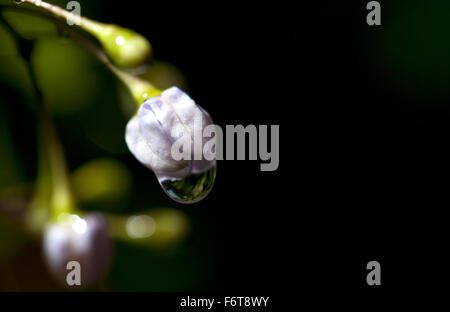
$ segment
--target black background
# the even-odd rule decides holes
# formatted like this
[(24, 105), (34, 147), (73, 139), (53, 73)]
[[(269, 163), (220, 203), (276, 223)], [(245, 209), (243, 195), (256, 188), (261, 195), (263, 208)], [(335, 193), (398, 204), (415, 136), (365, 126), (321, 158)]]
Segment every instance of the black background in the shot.
[(259, 163), (252, 161), (220, 161), (216, 186), (202, 211), (219, 225), (213, 234), (217, 242), (217, 275), (214, 279), (215, 289), (271, 290), (297, 289), (344, 291), (375, 291), (366, 285), (366, 263), (376, 259), (382, 266), (382, 289), (401, 289), (432, 285), (441, 270), (439, 263), (443, 260), (439, 243), (445, 228), (440, 214), (446, 203), (448, 156), (446, 145), (448, 111), (446, 107), (403, 112), (400, 103), (408, 97), (396, 91), (369, 70), (372, 66), (367, 47), (376, 34), (386, 30), (381, 26), (369, 27), (366, 23), (366, 1), (305, 3), (257, 1), (150, 3), (146, 10), (137, 10), (133, 6), (117, 8), (111, 1), (104, 11), (105, 20), (130, 17), (127, 25), (149, 36), (155, 48), (155, 56), (179, 64), (190, 82), (192, 96), (207, 107), (217, 124), (280, 124), (280, 166), (276, 172), (259, 172)]
[[(296, 115), (302, 119), (299, 109), (307, 103), (301, 95), (303, 76), (296, 68), (299, 62), (296, 43), (295, 20), (285, 20), (284, 14), (289, 12), (287, 7), (257, 2), (234, 1), (228, 2), (164, 2), (149, 2), (147, 8), (136, 12), (136, 7), (115, 6), (113, 1), (103, 11), (103, 20), (121, 19), (131, 27), (147, 36), (154, 47), (155, 57), (177, 64), (186, 76), (190, 86), (192, 97), (209, 111), (215, 123), (221, 126), (243, 124), (267, 125), (276, 124), (281, 128), (280, 146), (281, 162), (276, 172), (260, 172), (260, 163), (255, 161), (219, 161), (218, 174), (215, 187), (207, 199), (195, 207), (203, 216), (203, 221), (214, 223), (214, 240), (216, 276), (211, 277), (212, 283), (210, 290), (275, 290), (289, 285), (279, 284), (286, 273), (286, 263), (291, 260), (301, 244), (298, 233), (284, 235), (284, 229), (289, 228), (288, 222), (299, 212), (306, 208), (302, 194), (301, 177), (295, 177), (304, 165), (300, 159), (290, 165), (288, 158), (302, 151), (301, 145), (288, 140), (302, 141), (303, 133), (289, 133), (288, 121)], [(298, 270), (299, 263), (291, 263), (288, 271)], [(130, 20), (124, 21), (125, 16), (131, 16)], [(298, 227), (303, 223), (299, 216)]]

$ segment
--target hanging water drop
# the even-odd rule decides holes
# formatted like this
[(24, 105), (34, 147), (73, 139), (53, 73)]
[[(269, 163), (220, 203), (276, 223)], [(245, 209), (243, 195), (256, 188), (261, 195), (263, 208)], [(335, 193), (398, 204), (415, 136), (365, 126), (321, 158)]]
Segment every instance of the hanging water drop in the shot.
[(206, 197), (213, 187), (215, 180), (217, 167), (215, 166), (204, 172), (195, 174), (191, 174), (183, 178), (178, 178), (158, 177), (158, 180), (161, 186), (168, 196), (174, 200), (181, 203), (194, 203), (199, 201)]

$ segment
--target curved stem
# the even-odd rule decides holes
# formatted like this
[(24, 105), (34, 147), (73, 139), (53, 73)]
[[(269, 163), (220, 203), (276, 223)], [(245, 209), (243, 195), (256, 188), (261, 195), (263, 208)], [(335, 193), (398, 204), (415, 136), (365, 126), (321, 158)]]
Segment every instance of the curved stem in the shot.
[[(111, 63), (106, 53), (97, 45), (92, 41), (87, 38), (64, 23), (57, 19), (56, 19), (49, 15), (42, 12), (22, 7), (6, 6), (6, 9), (34, 15), (38, 17), (46, 19), (55, 24), (56, 27), (68, 33), (68, 35), (76, 41), (80, 43), (84, 46), (92, 53), (101, 61), (106, 64)], [(16, 34), (16, 38), (18, 35), (14, 30), (5, 20), (5, 23), (10, 31)]]
[[(34, 15), (51, 21), (60, 29), (64, 30), (68, 35), (87, 49), (103, 63), (126, 85), (137, 104), (137, 109), (148, 98), (159, 95), (162, 91), (156, 88), (154, 85), (147, 81), (139, 78), (116, 67), (103, 49), (92, 41), (64, 23), (48, 14), (38, 11), (22, 7), (16, 7), (6, 6), (10, 9), (20, 11)], [(75, 15), (60, 8), (52, 5), (45, 2), (33, 0), (21, 0), (21, 2), (28, 2), (51, 11), (55, 16), (74, 18)], [(92, 23), (91, 21), (85, 18), (82, 18), (82, 23)]]
[[(70, 36), (83, 45), (111, 70), (128, 88), (130, 91), (137, 104), (138, 109), (144, 100), (150, 97), (156, 96), (160, 94), (161, 90), (157, 89), (154, 85), (147, 81), (132, 75), (120, 69), (113, 64), (107, 55), (104, 50), (87, 38), (58, 20), (55, 19), (54, 21), (58, 26), (66, 31)], [(79, 26), (90, 33), (102, 34), (102, 24), (97, 22), (92, 21), (87, 18), (76, 15), (59, 7), (40, 0), (19, 0), (22, 2), (30, 3), (47, 11), (58, 17), (64, 18)], [(43, 14), (46, 18), (50, 18), (44, 14)]]
[(29, 3), (46, 10), (54, 15), (59, 17), (64, 18), (68, 21), (72, 22), (74, 24), (79, 25), (87, 21), (83, 21), (88, 19), (79, 16), (67, 11), (60, 7), (40, 0), (20, 0), (20, 2), (24, 2)]
[(55, 16), (65, 19), (73, 24), (77, 25), (86, 30), (95, 33), (101, 33), (101, 24), (93, 21), (85, 17), (75, 14), (64, 9), (56, 5), (39, 0), (20, 0), (20, 2), (30, 3), (49, 12)]
[(53, 123), (47, 112), (42, 105), (41, 114), (41, 142), (47, 150), (47, 158), (49, 162), (49, 167), (51, 183), (51, 202), (52, 214), (55, 216), (62, 212), (71, 212), (75, 208), (74, 205), (69, 183), (68, 172), (63, 150), (60, 142), (56, 134)]
[(2, 20), (7, 28), (16, 39), (21, 47), (20, 51), (28, 71), (33, 89), (35, 94), (39, 112), (38, 138), (39, 142), (38, 160), (38, 175), (35, 193), (30, 214), (32, 230), (40, 230), (44, 224), (49, 215), (55, 216), (64, 211), (71, 212), (74, 208), (74, 204), (69, 185), (68, 172), (62, 147), (57, 135), (53, 122), (48, 111), (44, 104), (43, 96), (40, 90), (34, 68), (31, 63), (31, 53), (33, 46), (33, 41), (24, 39), (2, 18)]

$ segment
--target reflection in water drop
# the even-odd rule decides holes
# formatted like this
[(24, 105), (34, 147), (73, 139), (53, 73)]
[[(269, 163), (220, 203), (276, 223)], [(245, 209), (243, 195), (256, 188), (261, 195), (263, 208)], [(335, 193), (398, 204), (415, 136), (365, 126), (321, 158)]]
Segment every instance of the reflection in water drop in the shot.
[(180, 179), (173, 179), (167, 178), (159, 179), (159, 183), (163, 189), (172, 199), (181, 203), (194, 203), (203, 199), (209, 192), (214, 184), (215, 179), (216, 175), (216, 165), (210, 169), (204, 172), (196, 174), (192, 174), (184, 178)]

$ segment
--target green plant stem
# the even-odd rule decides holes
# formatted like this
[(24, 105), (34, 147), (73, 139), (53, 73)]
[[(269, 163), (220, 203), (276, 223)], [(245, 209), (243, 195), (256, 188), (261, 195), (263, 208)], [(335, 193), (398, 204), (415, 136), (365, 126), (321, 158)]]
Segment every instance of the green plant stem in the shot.
[(85, 17), (74, 14), (56, 5), (51, 4), (44, 1), (36, 0), (19, 0), (25, 3), (29, 3), (35, 6), (43, 9), (58, 17), (63, 18), (72, 23), (79, 26), (84, 29), (91, 31), (95, 33), (101, 33), (101, 25)]
[[(25, 62), (29, 75), (38, 107), (38, 121), (39, 119), (38, 132), (39, 149), (38, 175), (34, 199), (32, 205), (31, 215), (41, 216), (48, 215), (56, 216), (62, 212), (70, 212), (74, 210), (74, 204), (69, 185), (68, 172), (62, 147), (57, 135), (52, 119), (47, 109), (44, 104), (43, 96), (40, 90), (34, 68), (31, 63), (31, 54), (34, 42), (23, 38), (6, 22), (2, 19), (7, 28), (16, 39), (19, 45), (21, 55)], [(39, 221), (31, 220), (38, 227), (44, 225)]]
[[(16, 8), (21, 10), (47, 19), (53, 22), (58, 27), (66, 31), (68, 35), (85, 47), (103, 63), (126, 85), (136, 102), (138, 109), (143, 102), (148, 98), (159, 95), (162, 91), (149, 82), (132, 75), (120, 69), (113, 64), (105, 51), (93, 42), (59, 20), (41, 12), (25, 8)], [(81, 22), (80, 27), (87, 28), (94, 31), (100, 26), (86, 18), (77, 16), (70, 12), (66, 11), (59, 7), (41, 1), (29, 0), (22, 0), (22, 2), (30, 3), (42, 8), (50, 12), (54, 15), (65, 18), (74, 22), (76, 18), (81, 18)]]

